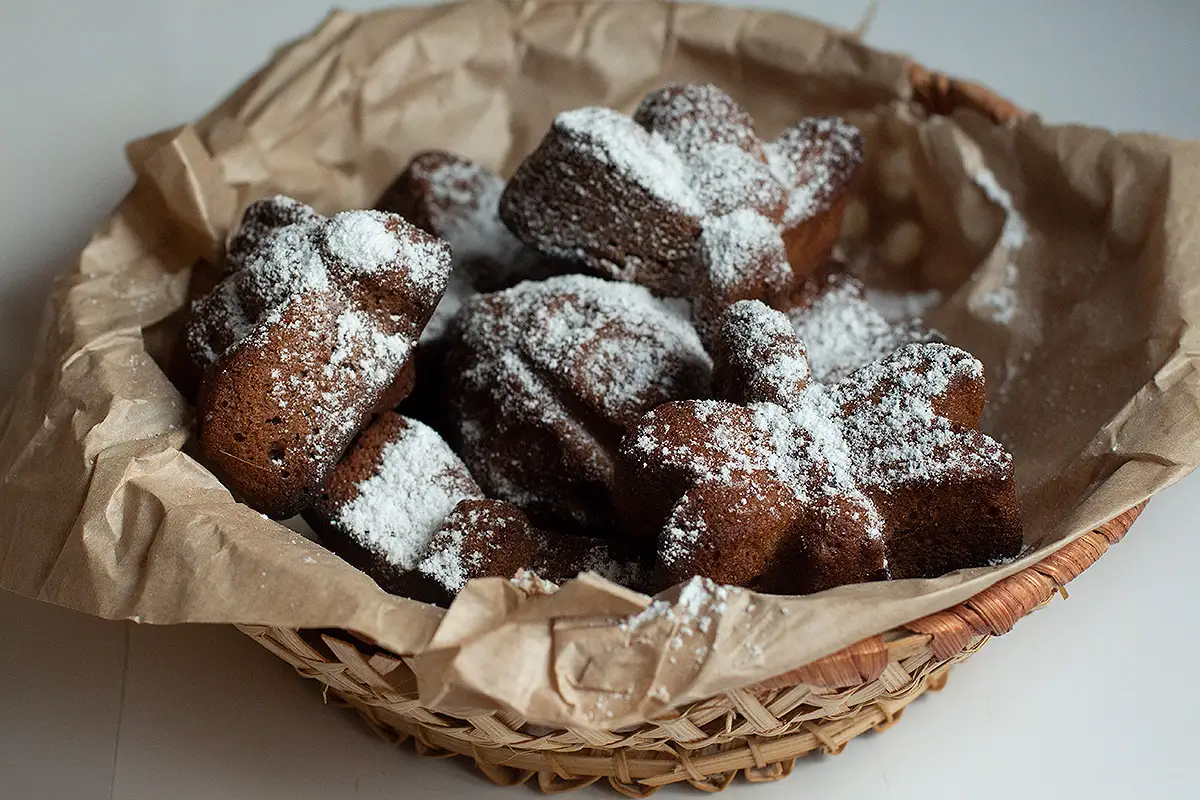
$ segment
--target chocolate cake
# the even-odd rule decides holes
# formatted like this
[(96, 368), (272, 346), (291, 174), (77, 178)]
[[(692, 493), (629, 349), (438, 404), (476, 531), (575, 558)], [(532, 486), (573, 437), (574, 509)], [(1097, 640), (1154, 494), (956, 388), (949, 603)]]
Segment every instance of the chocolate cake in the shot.
[(615, 492), (626, 528), (634, 535), (657, 537), (659, 574), (670, 583), (698, 574), (719, 581), (777, 593), (807, 593), (846, 583), (888, 578), (927, 577), (1016, 555), (1022, 545), (1010, 454), (976, 429), (984, 400), (983, 367), (969, 354), (944, 344), (911, 344), (828, 385), (811, 381), (803, 347), (783, 315), (753, 301), (734, 305), (722, 320), (716, 382), (728, 400), (671, 402), (654, 409), (631, 428), (620, 449)]
[(294, 515), (311, 503), (348, 444), (374, 411), (399, 399), (413, 379), (405, 370), (415, 343), (446, 286), (450, 265), (449, 247), (394, 215), (376, 211), (349, 211), (327, 218), (287, 198), (275, 198), (253, 205), (246, 214), (250, 227), (232, 238), (235, 269), (193, 307), (184, 332), (185, 351), (201, 378), (197, 400), (200, 451), (233, 489), (255, 508), (276, 518)]
[(483, 494), (464, 464), (435, 431), (420, 422), (392, 413), (384, 413), (362, 432), (331, 473), (317, 502), (304, 515), (324, 544), (370, 576), (385, 590), (399, 594), (412, 594), (415, 587), (412, 574), (425, 556), (429, 543), (461, 500), (483, 500)]
[(740, 299), (760, 299), (777, 305), (827, 257), (836, 239), (848, 183), (861, 160), (861, 134), (837, 118), (806, 118), (769, 145), (759, 140), (749, 114), (717, 87), (690, 84), (667, 87), (647, 96), (632, 119), (611, 109), (591, 107), (560, 113), (538, 148), (519, 166), (500, 200), (500, 215), (517, 237), (544, 253), (605, 277), (639, 283), (663, 295), (691, 298), (698, 324), (708, 332), (724, 308)]
[(579, 532), (610, 532), (613, 458), (625, 430), (649, 409), (673, 399), (707, 396), (712, 365), (686, 315), (639, 286), (572, 274), (524, 284), (502, 292), (470, 298), (458, 318), (448, 361), (445, 396), (449, 411), (448, 436), (489, 496), (515, 503), (541, 527), (566, 527)]

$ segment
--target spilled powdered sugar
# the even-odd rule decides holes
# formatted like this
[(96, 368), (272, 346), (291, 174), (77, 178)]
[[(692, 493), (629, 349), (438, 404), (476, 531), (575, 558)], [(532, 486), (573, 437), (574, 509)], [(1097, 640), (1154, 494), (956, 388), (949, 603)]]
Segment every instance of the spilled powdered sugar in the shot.
[(522, 569), (509, 580), (511, 584), (529, 596), (536, 596), (554, 594), (558, 589), (557, 584), (542, 578), (530, 570)]
[(809, 363), (813, 376), (821, 382), (838, 381), (855, 369), (882, 358), (908, 343), (939, 340), (939, 335), (922, 327), (919, 321), (889, 322), (873, 303), (863, 297), (863, 285), (852, 276), (838, 274), (830, 277), (828, 285), (808, 306), (790, 310), (787, 314), (797, 337), (806, 344)]
[(998, 245), (1006, 251), (1006, 260), (1000, 285), (976, 297), (973, 304), (1002, 326), (1011, 323), (1016, 310), (1016, 292), (1017, 268), (1012, 259), (1012, 254), (1023, 246), (1028, 238), (1028, 224), (1016, 208), (1011, 194), (1000, 185), (995, 175), (985, 167), (980, 167), (971, 177), (991, 201), (1004, 210), (1005, 216)]
[(383, 447), (377, 471), (356, 486), (358, 495), (340, 508), (335, 515), (335, 522), (364, 546), (390, 563), (406, 570), (414, 569), (424, 554), (430, 540), (459, 501), (480, 496), (464, 465), (435, 431), (420, 422), (409, 420), (403, 432)]
[(643, 610), (620, 621), (617, 628), (633, 639), (658, 634), (662, 625), (667, 627), (665, 643), (668, 657), (673, 663), (681, 655), (695, 662), (703, 662), (711, 652), (718, 627), (733, 600), (745, 591), (741, 588), (718, 584), (707, 578), (696, 576), (681, 586), (676, 601), (654, 600)]
[(910, 323), (919, 320), (945, 300), (944, 293), (936, 289), (917, 291), (895, 291), (867, 285), (864, 289), (864, 297), (888, 323)]

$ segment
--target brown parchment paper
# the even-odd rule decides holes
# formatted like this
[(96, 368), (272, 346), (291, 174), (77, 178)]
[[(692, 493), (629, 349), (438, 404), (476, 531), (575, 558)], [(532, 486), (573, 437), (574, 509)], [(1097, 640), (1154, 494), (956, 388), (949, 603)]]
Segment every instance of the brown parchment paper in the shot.
[[(1048, 126), (1034, 116), (1000, 128), (971, 113), (929, 120), (912, 108), (905, 61), (816, 23), (780, 14), (660, 2), (509, 2), (477, 0), (459, 5), (331, 16), (310, 37), (279, 50), (270, 64), (197, 122), (135, 142), (127, 148), (137, 184), (53, 289), (35, 361), (0, 416), (0, 587), (92, 614), (155, 623), (211, 622), (350, 629), (406, 657), (418, 676), (422, 702), (459, 715), (508, 708), (539, 724), (601, 727), (629, 725), (672, 706), (779, 674), (861, 639), (960, 601), (1177, 480), (1200, 462), (1200, 381), (1198, 377), (1200, 146), (1153, 136), (1120, 136), (1084, 127)], [(507, 171), (537, 142), (556, 110), (588, 103), (630, 108), (646, 90), (680, 78), (718, 82), (748, 106), (768, 135), (807, 113), (845, 113), (863, 126), (873, 149), (899, 148), (910, 156), (916, 191), (905, 211), (878, 202), (879, 182), (867, 177), (860, 187), (874, 230), (885, 230), (902, 211), (920, 221), (926, 236), (919, 268), (884, 279), (946, 292), (931, 321), (953, 341), (976, 352), (988, 366), (990, 403), (986, 427), (1015, 453), (1030, 554), (1014, 564), (927, 580), (844, 587), (804, 599), (731, 592), (702, 630), (661, 615), (635, 627), (615, 621), (644, 609), (649, 599), (586, 575), (550, 596), (530, 598), (505, 580), (472, 583), (448, 612), (389, 595), (322, 547), (242, 506), (184, 450), (192, 414), (152, 357), (168, 343), (197, 260), (213, 257), (248, 201), (281, 190), (329, 211), (367, 205), (416, 150), (441, 146)], [(1005, 213), (974, 180), (982, 166), (993, 172), (1026, 222), (1029, 236), (1015, 252), (1002, 245)], [(999, 321), (987, 302), (999, 290), (1013, 301), (1011, 317)]]

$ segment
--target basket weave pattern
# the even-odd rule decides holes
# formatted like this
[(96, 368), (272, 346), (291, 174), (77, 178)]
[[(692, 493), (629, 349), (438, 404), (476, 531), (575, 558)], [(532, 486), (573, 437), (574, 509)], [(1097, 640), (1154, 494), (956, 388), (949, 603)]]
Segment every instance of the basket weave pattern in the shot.
[(417, 698), (415, 677), (401, 659), (371, 650), (352, 638), (322, 634), (316, 642), (293, 630), (241, 625), (241, 630), (294, 666), (299, 674), (322, 681), (336, 700), (356, 710), (376, 732), (393, 743), (413, 739), (419, 753), (432, 756), (468, 755), (490, 780), (510, 786), (536, 777), (543, 791), (560, 791), (587, 785), (603, 778), (628, 797), (645, 797), (664, 784), (683, 782), (710, 792), (725, 788), (740, 771), (752, 782), (772, 781), (789, 775), (796, 758), (817, 750), (837, 755), (854, 736), (891, 726), (915, 698), (944, 686), (950, 666), (971, 657), (992, 636), (1008, 632), (1020, 618), (1042, 606), (1125, 535), (1144, 503), (1062, 548), (1039, 563), (997, 583), (963, 603), (862, 642), (785, 675), (703, 701), (630, 731), (610, 732), (581, 729), (539, 731), (514, 714), (496, 713), (461, 719), (427, 710)]
[[(238, 628), (294, 667), (300, 675), (325, 683), (326, 698), (355, 710), (383, 738), (398, 743), (411, 739), (420, 754), (434, 757), (469, 756), (489, 779), (504, 786), (524, 783), (536, 776), (538, 787), (549, 793), (583, 787), (602, 779), (627, 797), (647, 797), (663, 785), (685, 782), (702, 791), (721, 791), (740, 773), (751, 782), (775, 781), (790, 774), (796, 758), (814, 752), (838, 754), (853, 737), (892, 726), (915, 698), (943, 687), (950, 667), (976, 653), (990, 637), (1008, 632), (1019, 619), (1044, 605), (1123, 537), (1145, 504), (1141, 504), (1065, 546), (1038, 563), (1003, 580), (958, 605), (861, 642), (811, 664), (755, 685), (712, 697), (633, 729), (613, 732), (574, 728), (551, 730), (529, 725), (517, 715), (500, 712), (462, 719), (429, 710), (419, 703), (415, 676), (402, 659), (377, 650), (345, 632), (317, 633), (249, 625)], [(1018, 107), (981, 86), (934, 73), (914, 64), (910, 68), (914, 100), (935, 115), (968, 107), (1000, 125), (1022, 114)]]

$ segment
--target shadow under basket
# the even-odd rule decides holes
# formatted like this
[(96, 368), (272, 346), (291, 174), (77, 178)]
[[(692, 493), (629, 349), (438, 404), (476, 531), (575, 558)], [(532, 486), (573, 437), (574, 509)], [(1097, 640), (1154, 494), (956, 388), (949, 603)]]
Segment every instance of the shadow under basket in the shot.
[[(1144, 506), (1144, 502), (1065, 546), (1038, 563), (1003, 580), (958, 605), (868, 639), (794, 671), (672, 711), (670, 716), (617, 732), (534, 727), (517, 715), (500, 712), (463, 719), (422, 708), (413, 674), (403, 661), (342, 632), (317, 632), (244, 625), (238, 628), (294, 667), (300, 675), (326, 684), (326, 699), (354, 709), (381, 737), (396, 743), (412, 740), (418, 753), (432, 757), (469, 756), (488, 779), (503, 785), (519, 785), (535, 777), (541, 791), (555, 792), (584, 787), (603, 779), (625, 797), (647, 797), (663, 785), (685, 783), (705, 792), (721, 791), (741, 772), (750, 782), (771, 782), (789, 776), (796, 758), (816, 751), (837, 755), (856, 735), (890, 728), (917, 697), (944, 687), (951, 665), (967, 660), (993, 636), (1009, 632), (1020, 618), (1043, 606), (1123, 537)], [(971, 107), (999, 125), (1024, 113), (1017, 106), (976, 84), (955, 79), (910, 65), (914, 100), (936, 115)]]

